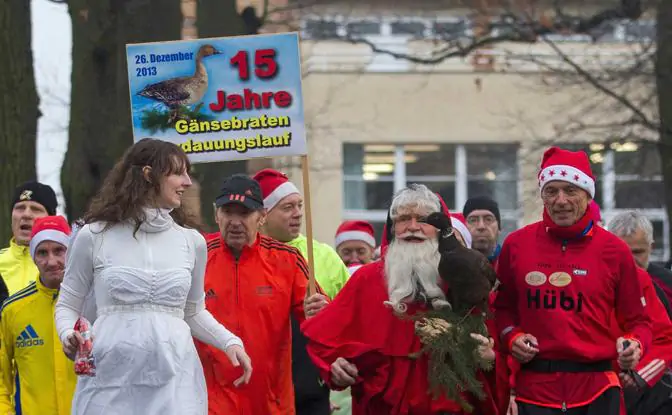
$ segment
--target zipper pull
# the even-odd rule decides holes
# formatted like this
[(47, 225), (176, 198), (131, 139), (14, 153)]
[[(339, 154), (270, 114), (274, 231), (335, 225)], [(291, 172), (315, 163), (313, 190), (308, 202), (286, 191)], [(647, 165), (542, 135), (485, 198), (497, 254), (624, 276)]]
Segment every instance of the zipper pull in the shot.
[(566, 402), (563, 401), (561, 410), (563, 411), (561, 412), (567, 412), (567, 409)]
[(562, 249), (561, 247), (562, 252), (566, 252), (567, 246), (567, 240), (563, 240), (562, 245)]

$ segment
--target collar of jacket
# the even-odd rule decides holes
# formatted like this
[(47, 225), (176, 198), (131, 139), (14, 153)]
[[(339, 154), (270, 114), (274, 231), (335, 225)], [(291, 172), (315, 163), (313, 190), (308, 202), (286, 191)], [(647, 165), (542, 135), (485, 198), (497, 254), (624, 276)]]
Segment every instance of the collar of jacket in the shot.
[(289, 245), (298, 249), (299, 245), (307, 241), (307, 239), (305, 235), (301, 234), (300, 233), (297, 237), (290, 241), (286, 242)]
[(501, 251), (501, 244), (498, 243), (493, 253), (487, 258), (490, 263), (493, 263), (498, 257)]
[(38, 292), (49, 296), (53, 298), (57, 298), (59, 291), (59, 289), (55, 289), (49, 288), (44, 285), (41, 280), (41, 276), (40, 276), (35, 281)]
[(547, 232), (557, 238), (566, 241), (580, 239), (586, 236), (591, 236), (593, 229), (593, 222), (589, 207), (581, 218), (577, 222), (570, 226), (564, 227), (559, 226), (553, 222), (546, 209), (543, 212), (543, 222)]
[(8, 249), (12, 256), (13, 256), (18, 259), (21, 259), (27, 256), (30, 257), (30, 254), (29, 247), (27, 246), (17, 244), (15, 238), (10, 239), (10, 244)]
[[(244, 246), (238, 259), (239, 259), (246, 255), (257, 250), (261, 239), (261, 234), (259, 231), (253, 244)], [(235, 256), (231, 250), (223, 239), (222, 235), (220, 233), (219, 237), (221, 241), (222, 249), (228, 254), (235, 258)]]

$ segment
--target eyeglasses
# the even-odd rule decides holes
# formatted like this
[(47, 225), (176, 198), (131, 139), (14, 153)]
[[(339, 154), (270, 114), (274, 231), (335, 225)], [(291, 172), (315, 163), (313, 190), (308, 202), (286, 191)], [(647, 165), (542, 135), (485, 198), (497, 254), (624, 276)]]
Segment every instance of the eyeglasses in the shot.
[(470, 225), (478, 225), (481, 220), (487, 225), (490, 225), (496, 222), (496, 220), (495, 216), (491, 215), (486, 215), (482, 216), (472, 215), (474, 216), (469, 216), (467, 219), (467, 223)]

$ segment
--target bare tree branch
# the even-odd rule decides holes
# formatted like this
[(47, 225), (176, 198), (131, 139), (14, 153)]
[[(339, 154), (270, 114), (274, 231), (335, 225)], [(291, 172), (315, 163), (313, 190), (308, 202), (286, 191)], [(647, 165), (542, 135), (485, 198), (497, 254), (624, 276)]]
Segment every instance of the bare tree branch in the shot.
[(515, 40), (515, 38), (509, 35), (497, 36), (488, 36), (478, 39), (474, 39), (465, 46), (460, 45), (459, 42), (453, 42), (439, 50), (432, 53), (433, 56), (428, 58), (412, 55), (407, 53), (397, 52), (377, 46), (373, 41), (363, 38), (354, 37), (347, 35), (344, 40), (353, 44), (363, 44), (369, 46), (372, 52), (397, 58), (420, 64), (433, 65), (438, 64), (448, 59), (458, 57), (465, 57), (477, 50), (486, 46), (507, 41)]
[(480, 48), (503, 42), (536, 43), (540, 38), (553, 33), (566, 32), (589, 35), (594, 38), (591, 32), (607, 22), (619, 19), (637, 20), (642, 14), (641, 0), (621, 0), (620, 6), (598, 12), (588, 17), (572, 16), (565, 13), (560, 5), (561, 0), (555, 0), (556, 19), (549, 22), (543, 22), (535, 18), (525, 11), (512, 10), (510, 6), (504, 7), (504, 11), (498, 16), (500, 23), (503, 27), (505, 34), (499, 35), (492, 35), (491, 22), (484, 30), (487, 34), (480, 36), (472, 36), (466, 39), (441, 39), (448, 43), (442, 46), (440, 50), (432, 52), (430, 57), (417, 56), (407, 53), (398, 52), (378, 46), (371, 40), (348, 33), (342, 40), (355, 44), (365, 44), (375, 53), (382, 54), (420, 64), (434, 65), (455, 57), (463, 57)]
[(643, 113), (639, 107), (622, 95), (607, 87), (593, 76), (591, 73), (567, 56), (555, 43), (547, 41), (547, 43), (562, 60), (575, 70), (578, 75), (594, 88), (623, 105), (624, 107), (633, 112), (643, 125), (647, 125), (651, 130), (659, 130), (659, 123), (652, 121)]
[(556, 13), (560, 18), (558, 24), (555, 28), (571, 29), (574, 33), (581, 33), (588, 34), (589, 31), (607, 22), (619, 19), (636, 20), (640, 18), (642, 14), (642, 7), (641, 0), (621, 0), (618, 7), (601, 11), (587, 18), (579, 18), (565, 14), (561, 5), (564, 2), (561, 0), (554, 0), (554, 9)]
[[(494, 1), (481, 3), (481, 7), (472, 6), (477, 17), (470, 19), (478, 23), (469, 35), (448, 30), (444, 33), (436, 33), (435, 45), (429, 52), (410, 52), (386, 47), (370, 37), (360, 36), (348, 30), (336, 38), (349, 43), (366, 45), (374, 54), (383, 55), (421, 65), (436, 65), (453, 58), (464, 58), (476, 52), (498, 44), (525, 43), (529, 44), (542, 42), (548, 46), (554, 59), (549, 56), (541, 57), (526, 57), (516, 53), (502, 51), (505, 56), (505, 67), (521, 61), (531, 62), (544, 73), (541, 78), (551, 86), (568, 87), (584, 84), (599, 92), (600, 97), (591, 104), (584, 101), (574, 105), (586, 111), (577, 111), (577, 115), (584, 115), (588, 112), (597, 113), (611, 107), (609, 121), (599, 125), (592, 122), (571, 122), (573, 133), (579, 129), (594, 130), (611, 128), (630, 131), (646, 129), (649, 136), (660, 129), (656, 111), (648, 112), (656, 103), (655, 87), (647, 90), (655, 74), (654, 65), (655, 39), (642, 44), (640, 50), (633, 51), (632, 60), (622, 56), (584, 56), (578, 60), (552, 40), (554, 34), (588, 35), (594, 41), (604, 34), (604, 27), (612, 22), (633, 21), (639, 19), (643, 13), (642, 0), (621, 0), (617, 5), (582, 16), (580, 11), (567, 12), (567, 1), (554, 0), (552, 8), (555, 14), (552, 18), (534, 2), (519, 2), (500, 0), (497, 8), (493, 6)], [(312, 2), (306, 1), (299, 6), (305, 6)]]

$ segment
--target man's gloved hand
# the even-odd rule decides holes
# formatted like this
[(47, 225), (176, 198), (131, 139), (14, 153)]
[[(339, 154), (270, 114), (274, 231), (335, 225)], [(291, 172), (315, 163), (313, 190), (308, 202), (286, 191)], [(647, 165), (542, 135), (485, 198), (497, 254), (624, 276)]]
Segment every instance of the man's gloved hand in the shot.
[(627, 371), (619, 373), (619, 377), (623, 386), (629, 388), (634, 388), (640, 390), (644, 389), (648, 387), (648, 385), (644, 379), (636, 372), (632, 370)]

